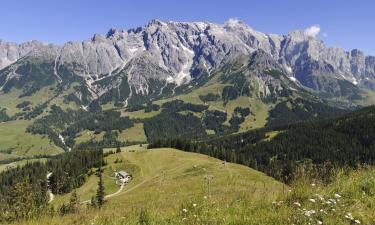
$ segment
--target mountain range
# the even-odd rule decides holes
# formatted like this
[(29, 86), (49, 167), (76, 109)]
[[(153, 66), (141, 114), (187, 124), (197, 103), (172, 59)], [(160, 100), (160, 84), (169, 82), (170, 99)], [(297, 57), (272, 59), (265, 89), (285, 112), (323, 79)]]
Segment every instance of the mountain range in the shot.
[[(315, 34), (304, 30), (297, 30), (285, 35), (267, 34), (256, 31), (243, 22), (236, 19), (230, 19), (223, 24), (216, 24), (208, 22), (165, 22), (158, 20), (152, 20), (145, 26), (127, 30), (110, 29), (106, 35), (96, 34), (89, 40), (78, 42), (68, 42), (62, 45), (47, 44), (39, 41), (32, 41), (20, 44), (0, 42), (0, 87), (3, 92), (8, 92), (15, 86), (22, 89), (24, 95), (31, 95), (44, 86), (56, 83), (63, 87), (77, 80), (80, 86), (74, 94), (83, 106), (97, 99), (101, 99), (104, 103), (109, 95), (126, 106), (145, 103), (139, 99), (151, 100), (180, 93), (194, 86), (194, 82), (203, 76), (209, 77), (229, 64), (244, 58), (250, 59), (256, 55), (261, 55), (263, 66), (279, 70), (298, 86), (326, 99), (340, 98), (357, 99), (375, 90), (375, 56), (365, 56), (360, 50), (355, 49), (349, 52), (337, 47), (328, 48)], [(259, 71), (257, 80), (259, 87), (257, 95), (265, 97), (272, 94), (273, 85), (278, 82), (273, 81), (271, 77)], [(31, 76), (30, 71), (38, 72)]]

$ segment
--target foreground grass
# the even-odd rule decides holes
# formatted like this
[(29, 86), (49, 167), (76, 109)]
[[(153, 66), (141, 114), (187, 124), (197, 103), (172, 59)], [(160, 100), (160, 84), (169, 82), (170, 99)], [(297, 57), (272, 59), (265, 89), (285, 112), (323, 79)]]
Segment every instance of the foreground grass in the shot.
[[(103, 208), (99, 210), (93, 210), (82, 205), (81, 213), (62, 217), (56, 216), (44, 217), (34, 221), (23, 222), (23, 224), (132, 224), (138, 223), (139, 213), (143, 210), (142, 214), (152, 220), (151, 224), (175, 224), (187, 216), (181, 214), (183, 208), (190, 208), (200, 214), (201, 220), (205, 217), (223, 222), (223, 217), (214, 216), (223, 213), (228, 221), (235, 215), (235, 211), (244, 204), (248, 202), (255, 205), (262, 204), (269, 205), (283, 193), (287, 191), (287, 187), (264, 174), (244, 166), (228, 163), (203, 155), (179, 151), (172, 149), (162, 149), (146, 150), (138, 145), (138, 146), (124, 148), (121, 153), (111, 155), (106, 158), (107, 164), (104, 174), (107, 194), (115, 192), (119, 186), (111, 188), (108, 182), (115, 183), (110, 178), (115, 170), (123, 169), (130, 172), (134, 178), (119, 195), (109, 199)], [(96, 190), (97, 179), (94, 175), (89, 178), (84, 186), (77, 190), (81, 200), (87, 200)], [(207, 174), (213, 176), (211, 187), (211, 198), (209, 197), (207, 182), (204, 178)], [(69, 194), (62, 200), (55, 199), (60, 203), (65, 202), (69, 199)], [(114, 163), (116, 159), (123, 159), (122, 163)], [(239, 215), (238, 220), (242, 220), (243, 216)]]
[[(225, 163), (203, 155), (183, 152), (171, 149), (144, 150), (139, 146), (123, 148), (123, 152), (106, 157), (108, 163), (106, 177), (113, 166), (121, 170), (125, 164), (133, 175), (135, 179), (117, 196), (108, 200), (102, 209), (87, 208), (82, 204), (79, 213), (63, 216), (53, 215), (23, 222), (19, 224), (162, 224), (295, 224), (375, 224), (375, 168), (363, 168), (356, 170), (338, 170), (330, 184), (326, 185), (316, 180), (308, 179), (308, 176), (302, 176), (289, 187), (284, 185), (261, 173), (240, 165)], [(211, 187), (211, 199), (208, 195), (205, 175), (213, 175)], [(114, 164), (114, 160), (121, 158), (125, 160), (123, 164)]]

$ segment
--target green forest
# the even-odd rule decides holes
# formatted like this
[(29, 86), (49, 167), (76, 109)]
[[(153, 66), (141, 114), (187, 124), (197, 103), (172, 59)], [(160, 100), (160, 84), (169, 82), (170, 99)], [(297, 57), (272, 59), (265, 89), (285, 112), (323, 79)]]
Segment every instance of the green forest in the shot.
[[(375, 124), (375, 107), (368, 107), (356, 112), (348, 114), (339, 118), (318, 121), (302, 122), (290, 125), (280, 126), (276, 129), (265, 128), (234, 135), (230, 135), (212, 139), (208, 141), (192, 141), (188, 139), (162, 139), (152, 142), (148, 148), (165, 147), (171, 147), (183, 150), (206, 154), (224, 160), (245, 165), (260, 170), (277, 179), (286, 182), (292, 181), (294, 173), (302, 167), (313, 170), (319, 170), (316, 174), (323, 177), (326, 175), (328, 180), (330, 171), (335, 167), (357, 167), (364, 164), (373, 165), (375, 161)], [(276, 136), (267, 141), (267, 134), (272, 131), (278, 133)]]

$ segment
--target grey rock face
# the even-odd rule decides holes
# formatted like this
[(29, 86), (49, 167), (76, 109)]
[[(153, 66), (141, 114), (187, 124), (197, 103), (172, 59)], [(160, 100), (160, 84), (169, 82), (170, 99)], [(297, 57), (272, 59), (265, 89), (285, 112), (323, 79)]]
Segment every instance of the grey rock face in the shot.
[[(375, 79), (375, 57), (364, 55), (359, 49), (348, 52), (340, 48), (327, 48), (321, 40), (301, 30), (294, 31), (286, 35), (265, 34), (254, 30), (245, 23), (235, 19), (231, 19), (223, 24), (217, 24), (206, 22), (165, 22), (157, 20), (151, 21), (145, 26), (130, 30), (110, 29), (106, 35), (95, 34), (92, 39), (80, 42), (69, 42), (61, 46), (48, 45), (35, 41), (20, 44), (0, 42), (0, 68), (3, 68), (26, 56), (31, 56), (42, 59), (54, 60), (56, 76), (60, 76), (60, 68), (64, 68), (79, 76), (83, 77), (89, 89), (99, 95), (105, 92), (103, 87), (97, 90), (94, 81), (102, 79), (124, 70), (128, 77), (128, 83), (139, 93), (148, 93), (147, 79), (151, 78), (179, 85), (189, 82), (196, 75), (191, 72), (198, 68), (204, 68), (209, 72), (218, 69), (228, 62), (242, 55), (250, 55), (254, 52), (259, 50), (268, 55), (291, 77), (295, 77), (301, 84), (320, 91), (328, 91), (323, 81), (332, 82), (344, 79), (358, 86), (374, 89)], [(268, 57), (260, 57), (261, 60)]]
[(33, 41), (27, 42), (20, 44), (12, 43), (8, 42), (4, 42), (0, 40), (0, 69), (1, 69), (15, 62), (22, 57), (26, 55), (32, 51), (42, 47), (46, 45), (47, 44), (41, 43), (43, 42)]

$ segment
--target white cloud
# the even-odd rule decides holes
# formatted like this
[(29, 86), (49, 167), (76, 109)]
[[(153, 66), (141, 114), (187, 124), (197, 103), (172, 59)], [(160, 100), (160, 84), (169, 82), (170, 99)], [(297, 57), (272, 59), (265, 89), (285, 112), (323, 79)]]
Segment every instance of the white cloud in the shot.
[(305, 31), (304, 31), (307, 36), (316, 37), (320, 32), (320, 26), (318, 25), (313, 25), (313, 26), (306, 28)]

